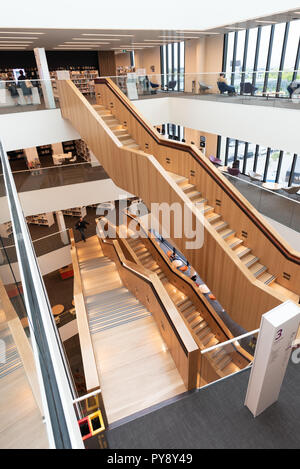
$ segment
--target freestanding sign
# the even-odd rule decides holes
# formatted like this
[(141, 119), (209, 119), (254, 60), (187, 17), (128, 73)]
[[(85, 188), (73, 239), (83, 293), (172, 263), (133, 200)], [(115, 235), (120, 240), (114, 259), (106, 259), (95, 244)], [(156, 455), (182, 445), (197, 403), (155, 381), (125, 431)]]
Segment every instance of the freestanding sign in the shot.
[(127, 87), (127, 94), (128, 98), (132, 100), (134, 99), (138, 99), (137, 87), (136, 85), (137, 81), (137, 77), (136, 73), (128, 73), (127, 75), (127, 79), (126, 83)]
[(245, 404), (256, 418), (257, 416), (273, 403), (277, 401), (286, 370), (291, 351), (292, 343), (296, 336), (299, 327), (300, 319), (300, 309), (296, 304), (289, 300), (281, 304), (262, 316), (259, 335), (255, 352), (254, 361), (251, 372), (245, 402)]

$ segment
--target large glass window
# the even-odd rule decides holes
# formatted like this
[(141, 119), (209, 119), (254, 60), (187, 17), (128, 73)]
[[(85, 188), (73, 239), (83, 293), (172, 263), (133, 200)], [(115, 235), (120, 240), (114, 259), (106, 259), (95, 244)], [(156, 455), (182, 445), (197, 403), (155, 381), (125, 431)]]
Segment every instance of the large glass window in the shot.
[[(256, 58), (257, 62), (256, 85), (257, 89), (256, 94), (261, 94), (266, 91), (271, 92), (279, 92), (287, 94), (287, 85), (294, 79), (298, 78), (294, 69), (299, 67), (299, 46), (300, 18), (290, 22), (289, 26), (285, 23), (281, 23), (274, 25), (265, 25), (260, 27), (250, 29), (248, 41), (244, 40), (247, 36), (245, 30), (227, 33), (227, 55), (224, 59), (226, 66), (226, 72), (230, 82), (230, 74), (234, 65), (234, 74), (233, 78), (235, 87), (239, 86), (241, 79), (246, 82), (252, 81), (252, 74)], [(245, 73), (241, 75), (244, 58), (246, 59), (244, 66)], [(284, 71), (279, 74), (277, 73), (281, 65)], [(259, 29), (262, 33), (258, 35)], [(235, 38), (237, 39), (235, 48)]]
[(172, 81), (176, 81), (175, 90), (182, 91), (184, 90), (184, 52), (185, 50), (184, 45), (184, 41), (179, 43), (174, 43), (165, 45), (161, 47), (161, 63), (162, 85), (166, 86)]

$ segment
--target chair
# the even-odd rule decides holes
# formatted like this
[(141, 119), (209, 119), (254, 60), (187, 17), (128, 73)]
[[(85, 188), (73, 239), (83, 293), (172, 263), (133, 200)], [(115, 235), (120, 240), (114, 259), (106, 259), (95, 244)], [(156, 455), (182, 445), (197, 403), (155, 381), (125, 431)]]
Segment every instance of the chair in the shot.
[(240, 172), (239, 169), (240, 168), (232, 168), (228, 167), (227, 170), (229, 174), (234, 176), (238, 176)]
[(169, 81), (165, 88), (164, 87), (163, 91), (174, 91), (175, 87), (176, 87), (177, 81), (173, 80), (171, 81)]
[(260, 174), (253, 171), (249, 171), (248, 174), (248, 175), (252, 181), (261, 181), (263, 176)]
[(292, 186), (286, 187), (281, 188), (286, 192), (290, 194), (296, 194), (300, 189), (300, 185), (296, 186)]
[(243, 94), (249, 94), (253, 95), (258, 88), (253, 86), (252, 83), (248, 82), (245, 82), (240, 84), (240, 93)]
[(77, 156), (75, 155), (74, 157), (69, 160), (69, 162), (76, 162), (77, 160)]
[(207, 90), (212, 89), (212, 86), (209, 86), (204, 83), (199, 81), (198, 83), (199, 85), (199, 93), (205, 93)]
[(151, 88), (152, 88), (150, 92), (152, 93), (150, 94), (156, 94), (157, 92), (157, 90), (159, 86), (158, 84), (150, 82), (150, 84)]
[(222, 166), (223, 164), (221, 160), (217, 158), (212, 155), (210, 157), (209, 155), (209, 160), (214, 164), (218, 166)]
[(217, 85), (219, 90), (221, 94), (225, 94), (223, 93), (228, 92), (228, 96), (236, 95), (235, 94), (235, 92), (228, 89), (229, 84), (228, 86), (225, 82), (219, 81), (218, 80)]
[(218, 80), (217, 85), (219, 90), (221, 94), (224, 94), (227, 90), (228, 92), (226, 84), (223, 82), (219, 82)]

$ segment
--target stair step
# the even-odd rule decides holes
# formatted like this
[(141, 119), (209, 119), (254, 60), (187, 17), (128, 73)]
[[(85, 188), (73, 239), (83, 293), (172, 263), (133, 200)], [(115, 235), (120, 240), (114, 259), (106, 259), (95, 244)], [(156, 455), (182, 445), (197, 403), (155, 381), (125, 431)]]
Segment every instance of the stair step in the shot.
[(212, 207), (207, 205), (205, 206), (204, 207), (200, 209), (201, 213), (206, 214), (206, 213), (210, 213), (214, 211), (214, 207)]
[(257, 264), (252, 265), (250, 269), (249, 269), (250, 271), (256, 278), (265, 272), (266, 272), (267, 268), (267, 267), (259, 263), (255, 263)]
[(170, 172), (168, 172), (169, 176), (173, 177), (172, 178), (178, 185), (181, 184), (188, 182), (188, 178), (187, 178), (184, 176), (178, 175), (174, 173)]
[(192, 200), (198, 197), (198, 199), (201, 195), (201, 192), (197, 191), (197, 190), (193, 191), (192, 191), (187, 194), (187, 195), (190, 199), (191, 200)]
[(226, 229), (220, 230), (219, 234), (221, 235), (224, 240), (229, 239), (233, 237), (235, 233), (235, 231), (229, 228), (224, 228)]
[(93, 107), (95, 110), (107, 109), (106, 108), (104, 105), (94, 104)]
[(248, 254), (242, 258), (242, 262), (244, 263), (247, 268), (249, 268), (259, 260), (260, 259), (252, 254)]
[(211, 354), (211, 358), (213, 358), (216, 363), (225, 355), (227, 355), (223, 347), (218, 347), (218, 348), (212, 351)]
[(222, 369), (224, 368), (232, 361), (230, 355), (226, 354), (222, 359), (222, 360), (219, 361), (217, 366), (220, 370), (224, 370)]
[(99, 110), (97, 110), (97, 112), (101, 117), (104, 116), (112, 116), (112, 114), (109, 110), (101, 109)]
[(113, 131), (113, 132), (116, 136), (120, 138), (120, 137), (124, 135), (128, 135), (127, 131), (128, 130), (123, 128), (119, 128)]
[(180, 186), (185, 193), (187, 193), (193, 190), (195, 190), (195, 187), (197, 187), (193, 184), (188, 183)]
[(247, 246), (243, 246), (240, 248), (238, 248), (234, 251), (236, 252), (238, 257), (241, 259), (245, 256), (249, 254), (250, 252), (251, 254), (251, 248), (245, 247)]
[(230, 248), (234, 250), (235, 249), (243, 243), (243, 240), (239, 238), (235, 237), (228, 239), (228, 244)]
[(133, 141), (132, 137), (127, 133), (119, 135), (118, 134), (118, 138), (120, 141), (127, 140), (131, 140)]
[(212, 224), (216, 222), (218, 220), (220, 220), (221, 216), (220, 214), (214, 213), (210, 213), (206, 215), (207, 220)]
[(187, 321), (190, 323), (200, 316), (199, 312), (196, 309), (188, 315), (185, 315)]
[(196, 327), (198, 326), (203, 322), (203, 318), (202, 318), (199, 313), (198, 316), (194, 319), (191, 321), (190, 320), (190, 325), (192, 329), (198, 328)]
[(203, 337), (201, 339), (202, 344), (205, 346), (207, 346), (208, 343), (215, 337), (213, 333), (211, 332), (209, 333)]
[(206, 322), (206, 326), (201, 329), (200, 332), (198, 332), (196, 333), (199, 338), (201, 339), (211, 332), (211, 330), (207, 323)]
[(197, 336), (199, 332), (205, 328), (206, 328), (207, 324), (205, 320), (204, 319), (194, 328), (194, 332), (195, 332)]
[[(207, 199), (206, 199), (201, 196), (199, 197), (198, 197), (192, 200), (192, 201), (195, 205), (198, 208), (203, 205), (207, 203), (208, 202)], [(212, 212), (207, 212), (210, 213)]]
[(185, 317), (186, 318), (190, 316), (190, 315), (196, 311), (196, 308), (194, 304), (191, 305), (187, 308), (180, 312), (182, 312), (182, 313)]
[(259, 276), (258, 280), (259, 280), (266, 285), (270, 285), (276, 280), (277, 276), (275, 275), (273, 275), (268, 272), (264, 272), (263, 274)]
[(219, 231), (228, 227), (228, 223), (224, 221), (220, 220), (222, 221), (219, 220), (218, 222), (213, 225), (213, 226), (218, 233)]
[(182, 299), (177, 303), (176, 302), (176, 307), (179, 308), (181, 307), (179, 306), (181, 306), (186, 302), (190, 300), (188, 299), (190, 298), (186, 297)]
[(122, 146), (124, 146), (128, 147), (126, 148), (138, 149), (141, 147), (137, 144), (135, 143), (127, 144), (127, 143)]
[(187, 298), (180, 306), (176, 305), (178, 309), (182, 312), (193, 304), (189, 298)]

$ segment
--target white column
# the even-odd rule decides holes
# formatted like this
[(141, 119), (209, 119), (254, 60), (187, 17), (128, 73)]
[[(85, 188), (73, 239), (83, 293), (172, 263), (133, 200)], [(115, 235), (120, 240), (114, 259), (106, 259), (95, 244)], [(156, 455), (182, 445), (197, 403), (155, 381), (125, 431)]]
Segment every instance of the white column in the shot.
[(40, 79), (42, 80), (41, 83), (46, 109), (56, 108), (55, 103), (53, 92), (52, 85), (49, 72), (47, 60), (44, 48), (35, 48), (34, 51), (36, 61)]
[(60, 234), (62, 242), (67, 245), (69, 242), (68, 232), (66, 231), (66, 227), (64, 217), (62, 211), (56, 211), (56, 218), (59, 230), (61, 232)]

